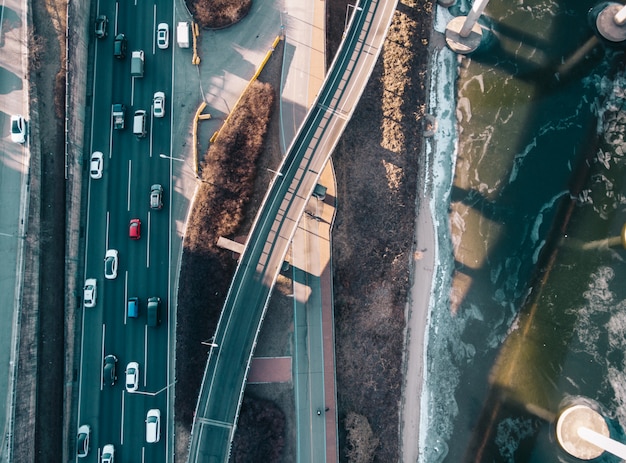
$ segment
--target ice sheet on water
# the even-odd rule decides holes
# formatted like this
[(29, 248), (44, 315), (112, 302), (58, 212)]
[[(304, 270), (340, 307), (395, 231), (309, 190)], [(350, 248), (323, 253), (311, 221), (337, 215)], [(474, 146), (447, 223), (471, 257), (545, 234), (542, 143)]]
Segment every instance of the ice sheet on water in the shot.
[(527, 418), (508, 418), (501, 421), (497, 427), (495, 442), (499, 450), (503, 462), (515, 463), (515, 453), (523, 439), (533, 436), (535, 431), (535, 425), (534, 420)]
[(599, 341), (601, 334), (605, 329), (601, 322), (611, 310), (615, 306), (614, 301), (614, 294), (610, 288), (610, 284), (615, 275), (614, 270), (610, 267), (606, 266), (602, 266), (592, 273), (589, 279), (588, 288), (583, 294), (586, 303), (581, 307), (575, 307), (570, 309), (577, 317), (577, 323), (575, 332), (579, 345), (573, 344), (570, 348), (574, 351), (588, 353), (597, 363), (604, 364), (604, 353), (598, 352)]
[[(434, 310), (433, 304), (447, 304), (450, 288), (450, 277), (453, 264), (449, 222), (447, 212), (456, 156), (456, 134), (455, 105), (456, 57), (448, 48), (434, 51), (431, 59), (432, 65), (429, 111), (437, 118), (438, 129), (427, 149), (428, 157), (432, 159), (432, 170), (431, 201), (429, 205), (436, 229), (437, 245), (437, 265), (434, 271), (428, 325), (425, 335), (425, 359), (436, 359), (440, 362), (435, 374), (428, 364), (424, 368), (424, 385), (421, 399), (420, 440), (420, 461), (431, 463), (442, 462), (448, 452), (447, 442), (452, 430), (451, 419), (459, 413), (454, 395), (459, 379), (458, 367), (452, 363), (452, 357), (446, 346), (441, 343), (431, 346), (428, 341), (430, 328), (435, 333), (441, 329), (456, 331), (459, 336), (461, 326), (464, 322), (460, 320), (451, 320), (449, 311)], [(442, 33), (451, 17), (447, 9), (437, 7), (435, 18), (435, 29)], [(458, 345), (454, 356), (468, 358), (473, 356), (473, 345)], [(440, 317), (448, 318), (445, 322)]]

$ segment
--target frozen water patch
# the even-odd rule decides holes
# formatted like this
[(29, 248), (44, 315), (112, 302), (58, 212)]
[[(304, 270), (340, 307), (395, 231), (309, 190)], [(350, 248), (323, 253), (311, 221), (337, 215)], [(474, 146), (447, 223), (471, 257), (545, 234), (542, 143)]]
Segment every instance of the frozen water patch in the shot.
[[(442, 462), (448, 453), (447, 443), (451, 436), (453, 419), (458, 413), (458, 408), (454, 395), (459, 379), (458, 367), (454, 365), (447, 344), (440, 340), (432, 345), (429, 341), (431, 335), (441, 338), (449, 338), (441, 330), (455, 329), (459, 321), (450, 319), (449, 306), (450, 276), (453, 265), (448, 207), (457, 150), (456, 113), (455, 109), (456, 91), (454, 84), (457, 79), (457, 56), (446, 48), (433, 51), (431, 59), (432, 72), (429, 93), (429, 110), (437, 117), (438, 127), (431, 144), (427, 145), (427, 158), (432, 160), (432, 171), (431, 200), (429, 205), (437, 233), (436, 265), (433, 273), (432, 292), (429, 306), (428, 325), (424, 339), (424, 385), (422, 389), (419, 445), (420, 451), (420, 461), (431, 463)], [(452, 17), (445, 8), (437, 7), (434, 24), (436, 31), (443, 32), (447, 24)], [(474, 354), (473, 346), (458, 346), (455, 356), (471, 359)], [(437, 359), (437, 369), (430, 363), (430, 359)]]
[(500, 422), (497, 427), (495, 442), (499, 450), (503, 462), (515, 463), (515, 453), (523, 439), (533, 436), (535, 432), (535, 425), (532, 419), (513, 418), (509, 418)]
[(525, 148), (522, 152), (515, 155), (509, 179), (509, 183), (513, 183), (516, 179), (520, 168), (524, 160), (529, 153), (537, 146), (537, 141), (534, 137), (531, 142), (527, 144)]
[(599, 319), (609, 313), (613, 307), (614, 295), (609, 286), (615, 275), (613, 269), (607, 266), (604, 266), (597, 269), (597, 271), (591, 274), (587, 290), (582, 294), (586, 301), (585, 306), (571, 309), (578, 319), (575, 331), (579, 346), (573, 345), (570, 348), (575, 351), (587, 353), (597, 362), (601, 364), (605, 362), (604, 355), (598, 351), (600, 337), (603, 330), (603, 324), (599, 323)]

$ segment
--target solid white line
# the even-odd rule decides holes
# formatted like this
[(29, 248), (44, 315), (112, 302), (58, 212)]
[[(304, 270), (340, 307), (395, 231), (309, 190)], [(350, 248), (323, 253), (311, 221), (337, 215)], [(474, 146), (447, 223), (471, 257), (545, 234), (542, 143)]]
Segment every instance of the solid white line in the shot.
[(105, 246), (105, 254), (107, 249), (108, 251), (109, 239), (109, 231), (110, 217), (110, 213), (111, 212), (107, 211), (106, 220), (106, 227)]
[(156, 16), (157, 10), (156, 3), (153, 8), (153, 29), (152, 46), (153, 56), (156, 52)]
[(104, 352), (105, 338), (106, 326), (104, 323), (102, 326), (102, 331), (101, 352), (101, 365), (100, 372), (101, 374), (100, 387), (101, 392), (103, 388), (103, 377), (104, 357)]
[(119, 5), (116, 1), (115, 6), (115, 35), (118, 35), (118, 23), (119, 9)]
[[(172, 190), (173, 179), (172, 178), (172, 163), (170, 160), (169, 181), (169, 199), (168, 244), (168, 276), (167, 283), (168, 287), (167, 298), (167, 308), (172, 307), (170, 296), (171, 292), (172, 266)], [(172, 341), (171, 336), (172, 326), (175, 326), (175, 310), (167, 310), (167, 352), (170, 353), (167, 357), (166, 383), (171, 385), (170, 370), (173, 367), (170, 362), (173, 350), (171, 349)], [(170, 462), (170, 455), (174, 461), (173, 450), (170, 450), (170, 439), (173, 435), (173, 420), (167, 419), (166, 448), (166, 462)], [(169, 92), (170, 96), (174, 96), (175, 70), (175, 54), (174, 49), (171, 54), (171, 79)], [(168, 419), (170, 415), (170, 411), (173, 406), (170, 399), (173, 399), (174, 387), (167, 391), (166, 408), (166, 412)], [(173, 151), (173, 126), (174, 104), (170, 113), (170, 139), (169, 156)], [(172, 0), (173, 10), (173, 18), (176, 18), (177, 11), (176, 4), (176, 0)], [(180, 267), (180, 255), (179, 253), (177, 269)], [(174, 28), (174, 19), (172, 25), (172, 32)], [(170, 101), (175, 101), (171, 97)]]
[[(134, 106), (134, 89), (135, 77), (133, 76), (131, 76), (131, 106)], [(132, 61), (132, 57), (131, 55), (131, 59)], [(133, 118), (133, 122), (134, 123), (134, 120)], [(131, 54), (132, 56), (132, 51)], [(135, 125), (133, 124), (133, 126)]]
[(131, 192), (131, 188), (132, 168), (132, 160), (129, 159), (128, 164), (128, 177), (127, 198), (127, 209), (130, 213)]
[(120, 433), (120, 437), (121, 441), (120, 444), (123, 445), (124, 441), (124, 421), (125, 401), (125, 392), (126, 391), (122, 390), (121, 405), (121, 420)]
[(153, 114), (153, 107), (151, 103), (150, 108), (150, 134), (149, 153), (149, 157), (152, 158), (153, 152), (153, 129), (154, 125), (153, 123), (154, 119)]
[(148, 269), (150, 266), (150, 247), (151, 227), (151, 213), (149, 210), (148, 212), (147, 234), (147, 240), (146, 238), (147, 244), (147, 260), (146, 265)]
[(144, 326), (144, 388), (146, 387), (148, 362), (147, 358), (148, 346), (148, 328), (147, 324), (145, 325)]
[(125, 271), (125, 280), (124, 301), (124, 325), (128, 324), (127, 323), (127, 310), (126, 310), (128, 298), (128, 271)]

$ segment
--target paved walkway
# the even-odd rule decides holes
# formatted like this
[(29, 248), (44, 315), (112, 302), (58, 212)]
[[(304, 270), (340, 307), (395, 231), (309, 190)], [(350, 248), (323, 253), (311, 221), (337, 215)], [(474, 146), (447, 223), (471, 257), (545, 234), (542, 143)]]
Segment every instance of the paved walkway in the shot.
[[(29, 23), (26, 2), (15, 0), (5, 0), (2, 4), (0, 27), (0, 58), (2, 65), (0, 76), (0, 124), (2, 136), (0, 142), (0, 256), (3, 264), (0, 270), (0, 315), (5, 324), (0, 339), (0, 425), (3, 429), (0, 450), (0, 458), (11, 460), (11, 454), (14, 443), (14, 431), (15, 381), (16, 377), (19, 319), (22, 308), (22, 291), (24, 287), (24, 249), (28, 219), (31, 159), (30, 130), (31, 126), (29, 100), (29, 86), (27, 68), (27, 40)], [(27, 140), (24, 145), (12, 142), (10, 136), (10, 117), (14, 114), (21, 114), (26, 118)], [(30, 375), (29, 365), (22, 365), (22, 375)], [(31, 285), (25, 289), (28, 295), (36, 285)], [(34, 395), (34, 387), (30, 391)]]
[[(336, 186), (332, 164), (328, 163), (319, 181), (326, 189), (326, 198), (312, 198), (295, 234), (292, 246), (292, 263), (294, 270), (294, 357), (292, 363), (296, 407), (297, 439), (297, 462), (337, 462), (338, 458), (334, 339), (334, 312), (332, 292), (331, 229), (335, 213)], [(285, 45), (281, 99), (281, 150), (287, 150), (322, 84), (325, 74), (325, 0), (306, 2), (287, 0), (281, 17), (285, 32)], [(254, 358), (247, 381), (252, 382), (283, 382), (286, 359)]]
[(294, 388), (296, 396), (296, 416), (298, 440), (298, 462), (338, 461), (337, 426), (334, 344), (334, 311), (332, 293), (331, 230), (335, 212), (335, 180), (330, 163), (324, 170), (319, 184), (327, 188), (325, 200), (312, 197), (294, 237), (292, 248), (292, 262), (294, 270)]

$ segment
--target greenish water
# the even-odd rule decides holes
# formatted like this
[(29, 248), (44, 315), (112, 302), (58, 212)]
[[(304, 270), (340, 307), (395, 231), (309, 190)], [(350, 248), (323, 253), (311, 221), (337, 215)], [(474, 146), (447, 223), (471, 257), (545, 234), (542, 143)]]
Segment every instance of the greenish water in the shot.
[[(623, 94), (626, 82), (618, 67), (623, 54), (594, 43), (586, 12), (597, 3), (582, 1), (490, 1), (484, 15), (484, 26), (493, 30), (481, 49), (460, 63), (457, 93), (458, 144), (446, 226), (452, 231), (450, 239), (440, 243), (440, 256), (454, 256), (446, 274), (455, 291), (435, 301), (429, 343), (429, 429), (423, 461), (526, 462), (577, 461), (561, 450), (554, 437), (555, 418), (565, 403), (584, 398), (593, 400), (606, 416), (614, 436), (623, 441), (626, 427), (626, 284), (626, 250), (621, 246), (609, 248), (602, 240), (619, 236), (626, 219), (626, 164), (622, 150), (626, 122), (617, 119), (626, 103)], [(578, 59), (571, 59), (582, 48), (588, 50)], [(619, 461), (605, 455), (596, 461)], [(467, 10), (457, 6), (456, 15)]]

